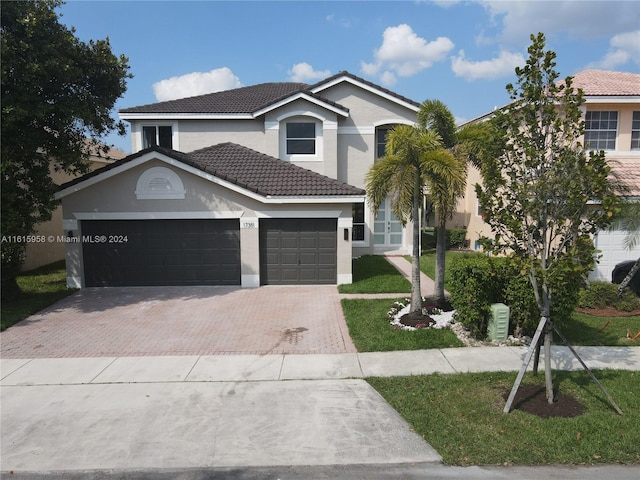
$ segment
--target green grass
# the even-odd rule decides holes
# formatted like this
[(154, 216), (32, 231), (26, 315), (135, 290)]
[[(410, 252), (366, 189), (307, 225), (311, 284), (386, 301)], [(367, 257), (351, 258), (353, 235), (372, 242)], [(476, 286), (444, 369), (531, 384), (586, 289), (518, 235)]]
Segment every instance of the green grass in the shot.
[(17, 282), (22, 292), (16, 299), (9, 301), (2, 301), (0, 312), (1, 319), (0, 328), (5, 329), (76, 291), (66, 287), (66, 273), (64, 260), (30, 271), (24, 272), (17, 278)]
[(409, 281), (403, 277), (401, 273), (382, 256), (376, 255), (367, 255), (353, 260), (353, 283), (339, 285), (338, 289), (340, 293), (407, 293), (411, 291), (411, 285)]
[[(420, 259), (420, 267), (422, 272), (432, 279), (435, 279), (435, 250), (431, 249), (432, 250), (425, 250)], [(455, 257), (465, 256), (470, 254), (470, 252), (463, 252), (450, 250), (445, 252), (445, 289), (449, 289), (449, 277), (448, 268)], [(411, 257), (406, 257), (409, 262), (411, 262)]]
[[(632, 336), (640, 332), (640, 316), (618, 317), (598, 317), (580, 313), (574, 312), (569, 320), (558, 325), (559, 330), (569, 341), (573, 345), (596, 346), (640, 346), (640, 336), (634, 341), (627, 337), (627, 331), (630, 330)], [(559, 338), (554, 341), (558, 344), (562, 344)]]
[(359, 352), (407, 350), (448, 348), (463, 346), (462, 342), (458, 339), (453, 331), (446, 329), (423, 329), (412, 331), (394, 329), (386, 315), (393, 302), (393, 299), (376, 299), (372, 300), (358, 299), (342, 299), (342, 306), (351, 339)]
[[(624, 413), (621, 417), (610, 406), (602, 393), (585, 372), (554, 372), (554, 381), (561, 393), (573, 395), (586, 409), (585, 413), (575, 418), (558, 418), (544, 419), (515, 409), (509, 414), (502, 413), (505, 403), (503, 394), (511, 389), (516, 373), (496, 373), (440, 375), (368, 379), (369, 383), (406, 419), (413, 429), (435, 448), (447, 464), (458, 465), (640, 463), (640, 372), (614, 371), (596, 371), (596, 376)], [(525, 383), (544, 384), (544, 376), (533, 377), (529, 373), (525, 378)]]

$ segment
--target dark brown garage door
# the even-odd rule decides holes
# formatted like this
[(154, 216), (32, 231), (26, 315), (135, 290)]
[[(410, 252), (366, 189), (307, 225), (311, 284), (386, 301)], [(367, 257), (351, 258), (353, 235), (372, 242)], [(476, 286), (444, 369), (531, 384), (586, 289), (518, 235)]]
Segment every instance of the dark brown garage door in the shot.
[(337, 284), (337, 219), (260, 219), (260, 260), (261, 284), (266, 285), (319, 284)]
[(239, 226), (239, 220), (217, 220), (181, 219), (177, 220), (116, 220), (82, 221), (82, 245), (86, 286), (195, 285), (239, 285), (241, 280)]

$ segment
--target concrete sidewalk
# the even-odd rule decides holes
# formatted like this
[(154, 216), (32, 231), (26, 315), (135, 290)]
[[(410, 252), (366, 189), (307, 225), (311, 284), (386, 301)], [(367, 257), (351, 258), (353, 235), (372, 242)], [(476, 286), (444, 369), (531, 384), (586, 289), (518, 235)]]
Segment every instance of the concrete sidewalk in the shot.
[[(1, 466), (3, 472), (62, 472), (132, 471), (157, 472), (161, 469), (262, 468), (280, 466), (345, 466), (345, 473), (360, 465), (382, 465), (380, 472), (390, 472), (399, 465), (422, 465), (418, 478), (435, 478), (420, 475), (441, 462), (441, 458), (362, 377), (444, 373), (518, 370), (527, 349), (523, 347), (468, 347), (453, 349), (325, 355), (265, 355), (62, 358), (56, 359), (1, 359), (1, 386), (0, 390), (2, 443)], [(603, 348), (579, 347), (580, 354), (590, 367), (640, 370), (640, 347)], [(553, 354), (554, 369), (572, 370), (581, 368), (566, 349), (555, 346)]]
[[(332, 380), (431, 374), (436, 373), (447, 374), (471, 372), (519, 371), (528, 347), (486, 346), (411, 351), (369, 352), (344, 354), (290, 355), (229, 355), (195, 356), (119, 357), (28, 359), (0, 359), (0, 385), (16, 387), (26, 386), (141, 383), (231, 382), (302, 380)], [(595, 369), (640, 370), (640, 347), (573, 347), (589, 367)], [(580, 363), (566, 347), (552, 346), (552, 367), (556, 370), (582, 370)], [(544, 360), (544, 349), (541, 354), (540, 365)]]

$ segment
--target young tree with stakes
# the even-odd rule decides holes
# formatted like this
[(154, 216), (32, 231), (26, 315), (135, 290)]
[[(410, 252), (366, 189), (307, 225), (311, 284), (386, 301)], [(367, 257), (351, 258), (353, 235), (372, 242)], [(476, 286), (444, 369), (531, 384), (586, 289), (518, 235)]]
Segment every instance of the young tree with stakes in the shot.
[(529, 57), (525, 66), (516, 68), (517, 83), (506, 87), (512, 102), (507, 108), (497, 111), (490, 121), (494, 135), (493, 155), (486, 155), (481, 162), (482, 185), (475, 185), (485, 221), (490, 225), (494, 238), (484, 244), (490, 252), (510, 253), (522, 263), (522, 274), (529, 278), (540, 313), (540, 322), (530, 350), (505, 408), (507, 413), (534, 349), (539, 349), (541, 336), (544, 330), (545, 372), (546, 393), (549, 404), (554, 401), (550, 348), (554, 329), (559, 333), (551, 319), (554, 309), (562, 302), (571, 302), (571, 292), (576, 292), (592, 268), (595, 251), (591, 235), (609, 226), (619, 210), (620, 200), (604, 152), (587, 152), (579, 142), (584, 130), (581, 107), (584, 102), (583, 93), (573, 87), (572, 76), (558, 82), (554, 52), (545, 50), (545, 36), (541, 33), (531, 36), (532, 44), (528, 49)]

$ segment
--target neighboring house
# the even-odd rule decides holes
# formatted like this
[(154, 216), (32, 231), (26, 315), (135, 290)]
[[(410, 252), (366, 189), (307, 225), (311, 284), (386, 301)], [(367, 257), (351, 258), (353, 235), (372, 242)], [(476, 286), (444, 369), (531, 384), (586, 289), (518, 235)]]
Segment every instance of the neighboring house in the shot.
[[(585, 98), (584, 111), (586, 129), (583, 144), (594, 150), (604, 150), (612, 168), (630, 188), (629, 194), (632, 200), (640, 200), (640, 74), (595, 70), (584, 70), (574, 75), (573, 87), (583, 89)], [(602, 231), (595, 236), (594, 242), (601, 255), (599, 262), (590, 279), (611, 281), (611, 273), (616, 264), (624, 260), (637, 259), (640, 255), (640, 244), (630, 251), (624, 248), (625, 231), (615, 229), (611, 231)], [(491, 232), (487, 224), (483, 222), (479, 205), (474, 188), (475, 184), (481, 182), (480, 174), (476, 169), (470, 167), (466, 196), (459, 202), (459, 212), (451, 222), (452, 226), (467, 226), (469, 239), (471, 248), (479, 248), (477, 241), (481, 236), (491, 237)], [(490, 112), (472, 121), (480, 121), (491, 116)]]
[[(62, 227), (62, 209), (59, 205), (52, 213), (51, 220), (38, 224), (33, 235), (44, 240), (41, 242), (33, 242), (27, 243), (25, 258), (22, 269), (26, 271), (61, 260), (65, 259), (65, 242), (60, 240), (64, 238), (64, 233)], [(111, 148), (106, 155), (102, 155), (92, 154), (89, 159), (89, 167), (90, 171), (95, 170), (111, 163), (116, 160), (124, 158), (127, 153), (115, 148)], [(73, 179), (72, 175), (51, 168), (50, 174), (55, 184), (60, 185)]]
[(74, 240), (67, 243), (68, 284), (72, 286), (204, 284), (255, 286), (267, 284), (352, 283), (351, 258), (369, 253), (410, 253), (412, 237), (410, 227), (404, 228), (385, 203), (375, 217), (366, 202), (364, 187), (366, 173), (377, 158), (384, 154), (386, 132), (397, 124), (415, 124), (420, 104), (344, 71), (313, 85), (285, 82), (264, 84), (120, 110), (120, 117), (131, 124), (132, 155), (62, 186), (56, 197), (62, 200), (64, 229)]

